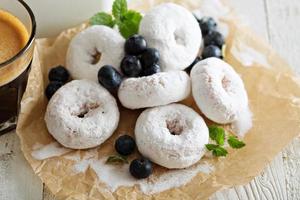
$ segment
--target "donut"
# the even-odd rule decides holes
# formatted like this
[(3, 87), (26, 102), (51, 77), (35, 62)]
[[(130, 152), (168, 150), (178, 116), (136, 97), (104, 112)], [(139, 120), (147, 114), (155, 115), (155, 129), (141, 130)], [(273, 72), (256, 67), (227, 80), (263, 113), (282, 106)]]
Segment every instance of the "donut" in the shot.
[(196, 64), (193, 68), (191, 72), (192, 86), (192, 91), (193, 97), (197, 105), (204, 115), (211, 120), (220, 124), (225, 124), (230, 123), (237, 120), (239, 113), (244, 110), (248, 107), (248, 97), (242, 80), (238, 74), (234, 70), (230, 65), (220, 59), (214, 58), (208, 58)]
[(121, 103), (124, 107), (131, 109), (135, 109), (151, 107), (165, 105), (183, 100), (189, 96), (191, 89), (191, 82), (189, 77), (186, 72), (182, 71), (171, 71), (169, 72), (162, 72), (154, 74), (154, 75), (137, 78), (129, 78), (123, 81), (120, 86), (118, 92), (118, 96)]
[(209, 131), (202, 117), (192, 109), (184, 105), (178, 104), (172, 104), (168, 105), (147, 109), (141, 113), (137, 120), (135, 128), (135, 137), (137, 146), (140, 153), (154, 162), (164, 167), (171, 169), (176, 169), (188, 167), (199, 161), (205, 152), (205, 144), (207, 144), (209, 140)]
[(140, 25), (139, 32), (146, 40), (149, 47), (156, 48), (160, 53), (160, 65), (163, 71), (182, 70), (188, 67), (193, 62), (197, 55), (201, 45), (202, 39), (201, 31), (198, 23), (193, 14), (183, 7), (180, 6), (173, 3), (164, 3), (155, 7), (142, 18)]
[(102, 66), (106, 65), (110, 65), (114, 67), (120, 72), (120, 64), (122, 59), (124, 55), (124, 50), (125, 39), (116, 31), (106, 26), (100, 25), (94, 25), (84, 30), (75, 36), (70, 43), (67, 53), (66, 60), (66, 67), (70, 72), (73, 79), (86, 79), (90, 80), (97, 81), (97, 75), (98, 71)]
[(51, 98), (48, 104), (45, 116), (46, 125), (50, 134), (61, 144), (66, 147), (74, 149), (83, 149), (95, 147), (101, 144), (112, 135), (118, 125), (120, 115), (116, 101), (112, 95), (104, 88), (95, 82), (87, 80), (74, 80), (61, 87)]

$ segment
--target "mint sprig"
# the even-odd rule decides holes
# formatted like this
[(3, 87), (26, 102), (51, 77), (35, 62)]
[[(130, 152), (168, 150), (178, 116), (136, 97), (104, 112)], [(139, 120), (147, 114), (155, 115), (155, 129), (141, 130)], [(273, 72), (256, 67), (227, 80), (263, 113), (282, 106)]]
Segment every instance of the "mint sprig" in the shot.
[(227, 150), (219, 145), (213, 144), (207, 144), (206, 147), (209, 151), (212, 151), (212, 154), (217, 157), (223, 157), (221, 156), (225, 157), (228, 153)]
[[(224, 128), (214, 125), (210, 126), (209, 127), (209, 135), (210, 139), (214, 141), (217, 144), (206, 144), (206, 146), (207, 150), (211, 151), (214, 156), (219, 157), (225, 157), (228, 153), (228, 151), (223, 147), (224, 145), (225, 140), (226, 136), (226, 132), (224, 129)], [(246, 144), (242, 141), (239, 140), (236, 136), (230, 135), (227, 140), (229, 146), (235, 149), (239, 149), (245, 146)]]
[(117, 22), (119, 29), (120, 32), (124, 38), (128, 38), (133, 35), (137, 33), (138, 33), (139, 25), (142, 18), (142, 16), (138, 12), (131, 10), (130, 10), (123, 16), (122, 20), (118, 21)]
[(125, 0), (115, 0), (112, 7), (112, 12), (113, 16), (117, 19), (115, 20), (122, 20), (122, 17), (126, 14), (128, 10), (127, 1)]
[(229, 145), (233, 148), (238, 149), (239, 149), (245, 146), (246, 144), (242, 141), (240, 141), (237, 137), (233, 136), (229, 136), (228, 140), (227, 140)]
[(220, 145), (224, 145), (225, 137), (225, 130), (222, 128), (215, 125), (211, 125), (213, 126), (209, 126), (209, 135), (211, 139), (216, 141), (216, 143)]
[(112, 28), (115, 24), (116, 23), (113, 19), (111, 15), (104, 12), (100, 12), (96, 14), (90, 19), (90, 24), (93, 25), (103, 25), (108, 26)]
[(115, 0), (112, 7), (112, 15), (104, 12), (101, 12), (94, 15), (90, 20), (90, 24), (93, 25), (103, 25), (107, 26), (112, 27), (117, 24), (120, 32), (122, 36), (126, 39), (135, 34), (138, 33), (140, 22), (142, 20), (142, 16), (139, 12), (132, 10), (128, 10), (127, 1), (125, 0)]

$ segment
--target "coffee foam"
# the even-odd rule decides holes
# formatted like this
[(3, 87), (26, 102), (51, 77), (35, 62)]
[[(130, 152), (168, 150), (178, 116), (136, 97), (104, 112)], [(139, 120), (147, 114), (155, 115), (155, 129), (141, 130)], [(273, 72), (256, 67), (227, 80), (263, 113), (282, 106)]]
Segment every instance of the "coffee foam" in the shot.
[[(10, 59), (14, 56), (25, 46), (29, 39), (29, 34), (26, 28), (22, 22), (17, 18), (8, 12), (0, 9), (0, 30), (1, 28), (0, 37), (0, 64)], [(26, 52), (19, 58), (13, 62), (5, 66), (0, 68), (0, 86), (4, 85), (10, 82), (16, 78), (26, 69), (30, 62), (32, 57), (32, 52), (33, 48)]]

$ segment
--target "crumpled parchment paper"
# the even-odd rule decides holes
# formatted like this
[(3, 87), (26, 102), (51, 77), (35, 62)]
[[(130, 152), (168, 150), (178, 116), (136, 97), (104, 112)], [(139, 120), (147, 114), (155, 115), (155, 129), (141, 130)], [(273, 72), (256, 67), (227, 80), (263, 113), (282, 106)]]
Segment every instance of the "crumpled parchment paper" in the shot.
[[(136, 187), (122, 187), (112, 193), (101, 183), (93, 170), (89, 169), (82, 173), (74, 174), (72, 167), (76, 161), (67, 159), (63, 156), (52, 157), (44, 160), (37, 160), (32, 157), (32, 152), (38, 145), (46, 145), (55, 141), (47, 131), (44, 120), (44, 115), (47, 104), (47, 100), (44, 95), (44, 89), (48, 82), (47, 75), (50, 67), (60, 64), (65, 64), (65, 57), (69, 42), (75, 34), (84, 29), (85, 25), (65, 31), (56, 38), (50, 39), (40, 39), (36, 41), (36, 47), (27, 89), (22, 101), (22, 107), (17, 128), (17, 132), (21, 140), (22, 149), (26, 158), (35, 172), (52, 192), (60, 199), (200, 199), (205, 199), (218, 190), (224, 188), (247, 183), (261, 172), (282, 149), (296, 136), (300, 133), (300, 80), (293, 75), (286, 62), (279, 57), (270, 47), (250, 30), (237, 21), (231, 9), (225, 5), (220, 21), (227, 26), (228, 35), (226, 53), (226, 61), (233, 65), (244, 81), (250, 98), (250, 107), (253, 113), (253, 127), (245, 137), (246, 147), (240, 150), (230, 150), (228, 157), (219, 159), (206, 157), (200, 162), (207, 162), (214, 166), (214, 171), (210, 174), (199, 173), (191, 182), (179, 188), (171, 189), (154, 195), (145, 195)], [(132, 134), (136, 119), (141, 111), (132, 111), (121, 108), (121, 119), (118, 129), (110, 139), (96, 149), (99, 157), (114, 153), (113, 144), (118, 135), (124, 132)], [(145, 0), (143, 1), (133, 1), (130, 7), (145, 11), (162, 0)], [(178, 0), (177, 3), (182, 4), (192, 10), (200, 8), (202, 4), (202, 0)], [(199, 112), (192, 98), (189, 98), (182, 103), (192, 107)], [(85, 151), (69, 150), (68, 156), (79, 154), (84, 158)], [(155, 176), (165, 173), (166, 169), (156, 166)], [(221, 3), (216, 0), (210, 2)], [(130, 159), (135, 158), (134, 154)]]

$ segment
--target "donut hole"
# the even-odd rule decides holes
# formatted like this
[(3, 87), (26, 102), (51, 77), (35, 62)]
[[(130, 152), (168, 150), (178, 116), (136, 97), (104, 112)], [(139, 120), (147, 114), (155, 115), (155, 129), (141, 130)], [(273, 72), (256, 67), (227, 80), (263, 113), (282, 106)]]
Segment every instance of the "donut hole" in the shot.
[(182, 124), (182, 121), (179, 119), (174, 119), (172, 120), (168, 120), (166, 121), (167, 127), (171, 135), (181, 135), (183, 131), (184, 127)]
[(78, 113), (74, 114), (75, 115), (79, 118), (84, 118), (86, 115), (87, 114), (91, 111), (98, 108), (100, 105), (97, 103), (92, 103), (88, 104), (84, 104), (83, 106)]
[(92, 61), (91, 62), (93, 65), (96, 64), (100, 61), (101, 57), (102, 54), (100, 54), (102, 53), (97, 50), (96, 49), (94, 54), (92, 54)]
[(185, 46), (185, 40), (183, 34), (179, 31), (178, 30), (174, 32), (174, 37), (175, 41), (177, 44)]

